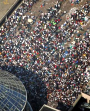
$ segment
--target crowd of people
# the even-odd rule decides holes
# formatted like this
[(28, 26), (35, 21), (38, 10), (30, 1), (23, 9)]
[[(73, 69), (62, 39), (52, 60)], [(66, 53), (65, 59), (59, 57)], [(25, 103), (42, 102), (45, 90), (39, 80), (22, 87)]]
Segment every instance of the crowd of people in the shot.
[[(46, 13), (40, 12), (39, 21), (37, 21), (37, 17), (35, 16), (25, 15), (25, 13), (29, 12), (31, 9), (33, 3), (31, 0), (24, 0), (24, 2), (9, 18), (3, 25), (0, 29), (0, 67), (1, 69), (9, 71), (13, 73), (21, 79), (25, 86), (27, 90), (30, 103), (34, 105), (36, 111), (36, 107), (45, 103), (54, 102), (62, 102), (67, 106), (68, 104), (68, 106), (72, 105), (80, 93), (86, 87), (89, 80), (90, 68), (90, 31), (89, 27), (88, 30), (84, 32), (83, 27), (83, 25), (86, 25), (89, 20), (88, 21), (87, 15), (89, 14), (90, 10), (90, 6), (87, 1), (82, 8), (81, 9), (81, 10), (78, 9), (70, 15), (68, 19), (63, 24), (59, 26), (59, 24), (62, 20), (62, 16), (66, 15), (65, 11), (61, 13), (60, 14), (60, 9), (63, 1), (59, 1), (59, 0), (57, 2), (53, 7), (49, 7), (49, 8)], [(28, 18), (32, 18), (34, 24), (34, 28), (29, 22), (28, 24)], [(73, 41), (68, 47), (67, 43), (67, 42)], [(41, 96), (44, 99), (40, 99)], [(34, 2), (35, 4), (36, 0)], [(31, 98), (32, 95), (32, 100)]]
[(70, 0), (70, 2), (75, 4), (79, 4), (82, 0)]

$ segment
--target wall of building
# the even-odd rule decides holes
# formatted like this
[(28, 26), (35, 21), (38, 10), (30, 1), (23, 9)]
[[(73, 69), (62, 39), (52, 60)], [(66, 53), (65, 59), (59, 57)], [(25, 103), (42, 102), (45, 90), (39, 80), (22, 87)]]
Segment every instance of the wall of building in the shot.
[(84, 93), (81, 93), (82, 97), (86, 99), (87, 99), (87, 103), (89, 103), (90, 99), (90, 96)]
[(5, 14), (7, 15), (3, 15), (5, 16), (1, 19), (0, 24), (0, 28), (3, 24), (13, 12), (22, 2), (24, 0), (18, 0), (15, 2), (16, 3), (12, 5), (10, 9), (11, 10), (7, 10), (9, 11)]

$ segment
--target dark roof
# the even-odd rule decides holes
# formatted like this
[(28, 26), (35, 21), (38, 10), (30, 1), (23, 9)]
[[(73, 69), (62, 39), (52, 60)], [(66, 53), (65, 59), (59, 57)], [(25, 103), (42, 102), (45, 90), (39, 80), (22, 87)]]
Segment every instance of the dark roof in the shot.
[(70, 108), (69, 111), (90, 111), (90, 107), (89, 109), (90, 105), (87, 103), (87, 99), (86, 99), (83, 97), (81, 97), (77, 102), (75, 106)]

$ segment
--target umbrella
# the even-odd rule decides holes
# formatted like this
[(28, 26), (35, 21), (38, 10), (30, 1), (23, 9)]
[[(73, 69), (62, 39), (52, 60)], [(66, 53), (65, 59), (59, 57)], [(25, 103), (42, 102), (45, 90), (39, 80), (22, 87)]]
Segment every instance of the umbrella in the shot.
[(56, 22), (53, 22), (53, 25), (56, 25)]
[(34, 21), (32, 19), (28, 19), (28, 22), (31, 23)]
[(87, 22), (88, 21), (88, 17), (85, 16), (84, 20)]
[(75, 62), (78, 63), (78, 61)]
[(86, 55), (87, 54), (83, 54), (84, 58)]
[(68, 54), (68, 51), (65, 51), (65, 54)]

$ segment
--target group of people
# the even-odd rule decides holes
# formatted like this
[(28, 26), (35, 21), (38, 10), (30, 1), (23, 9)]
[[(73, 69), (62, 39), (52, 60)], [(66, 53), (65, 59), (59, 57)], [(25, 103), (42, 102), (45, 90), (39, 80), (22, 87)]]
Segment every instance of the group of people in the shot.
[[(25, 15), (25, 13), (29, 12), (31, 10), (32, 2), (31, 0), (24, 0), (24, 2), (9, 18), (3, 25), (0, 29), (0, 67), (1, 69), (9, 71), (15, 74), (24, 84), (27, 90), (29, 101), (35, 110), (36, 111), (44, 104), (55, 102), (63, 102), (65, 106), (69, 106), (72, 105), (82, 90), (83, 92), (85, 88), (86, 87), (89, 80), (90, 70), (90, 31), (89, 27), (88, 30), (84, 32), (83, 27), (83, 25), (86, 25), (88, 21), (86, 19), (87, 16), (90, 11), (90, 5), (86, 2), (80, 11), (79, 9), (72, 13), (66, 21), (61, 25), (58, 24), (62, 21), (62, 17), (67, 13), (63, 12), (60, 12), (60, 9), (63, 2), (58, 0), (56, 4), (52, 7), (49, 8), (46, 13), (40, 12), (41, 13), (39, 17), (38, 18), (38, 22), (36, 16)], [(28, 18), (32, 18), (34, 24), (34, 28), (29, 22), (28, 24)], [(66, 43), (70, 43), (69, 45)]]
[(71, 3), (78, 4), (83, 1), (81, 0), (70, 0)]

